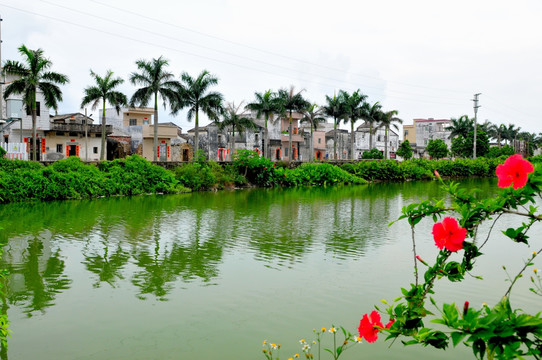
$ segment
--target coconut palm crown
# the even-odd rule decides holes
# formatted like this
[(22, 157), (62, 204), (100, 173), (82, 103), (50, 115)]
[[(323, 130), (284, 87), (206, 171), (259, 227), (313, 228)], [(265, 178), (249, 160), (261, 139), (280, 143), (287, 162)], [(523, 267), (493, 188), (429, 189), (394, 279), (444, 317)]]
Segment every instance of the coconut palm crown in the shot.
[(130, 107), (141, 106), (146, 106), (152, 99), (154, 102), (154, 119), (153, 123), (154, 131), (154, 140), (153, 159), (157, 162), (158, 132), (158, 96), (162, 97), (164, 110), (169, 102), (171, 109), (178, 101), (178, 90), (180, 83), (174, 79), (174, 75), (164, 69), (170, 64), (161, 56), (157, 59), (152, 59), (151, 61), (141, 60), (135, 61), (139, 72), (134, 72), (130, 74), (129, 79), (132, 84), (143, 86), (135, 91), (130, 100)]
[(92, 103), (91, 109), (95, 110), (100, 102), (102, 103), (102, 125), (101, 148), (100, 160), (104, 160), (106, 151), (106, 102), (113, 106), (118, 114), (120, 113), (121, 107), (127, 104), (128, 102), (126, 95), (114, 89), (125, 81), (121, 78), (114, 78), (111, 70), (106, 71), (106, 76), (102, 77), (90, 70), (90, 74), (94, 79), (96, 85), (90, 86), (84, 89), (84, 95), (80, 107), (82, 108)]
[(255, 92), (255, 101), (251, 102), (246, 105), (246, 109), (253, 111), (256, 111), (256, 117), (259, 118), (263, 115), (264, 117), (264, 146), (263, 157), (269, 157), (268, 150), (268, 141), (269, 143), (268, 134), (268, 122), (271, 116), (275, 113), (280, 112), (280, 105), (279, 100), (276, 93), (275, 93), (270, 90), (265, 91), (267, 92), (261, 93)]
[(306, 90), (295, 91), (293, 84), (289, 89), (280, 89), (277, 94), (278, 100), (283, 111), (280, 112), (287, 112), (289, 116), (289, 150), (288, 152), (290, 160), (295, 160), (293, 158), (292, 141), (292, 112), (300, 112), (310, 104), (310, 103), (302, 97), (302, 92)]
[(44, 57), (42, 49), (34, 50), (28, 49), (25, 45), (21, 45), (18, 50), (20, 54), (24, 59), (24, 63), (10, 60), (6, 61), (3, 67), (3, 74), (16, 77), (5, 89), (3, 97), (6, 101), (13, 94), (21, 94), (27, 111), (31, 112), (32, 122), (32, 159), (37, 160), (36, 128), (37, 112), (37, 108), (36, 95), (38, 90), (42, 93), (47, 107), (56, 110), (58, 107), (58, 102), (62, 101), (62, 92), (59, 86), (66, 84), (70, 81), (67, 76), (56, 72), (48, 71), (52, 64), (50, 60)]
[(339, 91), (339, 96), (344, 107), (344, 119), (345, 123), (349, 121), (351, 126), (350, 143), (350, 150), (351, 160), (354, 160), (354, 128), (355, 122), (361, 119), (366, 114), (368, 110), (368, 106), (365, 102), (367, 95), (362, 94), (359, 89), (351, 94), (343, 90)]

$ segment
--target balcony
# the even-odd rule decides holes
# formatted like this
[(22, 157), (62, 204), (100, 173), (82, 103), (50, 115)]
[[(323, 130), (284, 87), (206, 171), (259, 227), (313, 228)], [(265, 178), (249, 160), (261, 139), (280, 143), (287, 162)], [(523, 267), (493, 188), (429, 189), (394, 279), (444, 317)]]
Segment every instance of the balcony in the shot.
[[(174, 138), (178, 136), (178, 127), (176, 126), (162, 125), (158, 125), (158, 137), (163, 138)], [(154, 125), (143, 125), (142, 128), (142, 134), (144, 138), (153, 138), (154, 136)]]
[[(87, 133), (102, 133), (102, 125), (97, 125), (91, 124), (87, 125), (81, 124), (71, 124), (55, 123), (51, 123), (50, 131), (63, 132), (84, 133), (86, 127)], [(113, 132), (112, 125), (106, 125), (106, 134), (110, 134)]]

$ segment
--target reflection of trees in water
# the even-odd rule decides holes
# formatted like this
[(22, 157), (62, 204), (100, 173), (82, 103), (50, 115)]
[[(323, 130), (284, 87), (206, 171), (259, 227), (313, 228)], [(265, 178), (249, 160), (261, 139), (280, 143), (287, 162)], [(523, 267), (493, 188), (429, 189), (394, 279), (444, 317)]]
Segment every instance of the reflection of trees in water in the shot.
[(98, 251), (88, 251), (83, 253), (85, 259), (83, 263), (88, 271), (98, 275), (98, 280), (94, 283), (94, 287), (99, 287), (102, 282), (108, 283), (111, 287), (116, 287), (116, 281), (124, 279), (122, 272), (128, 262), (130, 257), (128, 252), (123, 250), (119, 243), (115, 248), (111, 255), (107, 244), (103, 244), (103, 255)]
[[(34, 237), (28, 243), (26, 248), (20, 255), (20, 259), (17, 265), (11, 265), (10, 261), (0, 265), (2, 268), (6, 268), (9, 272), (10, 278), (6, 289), (8, 301), (13, 304), (20, 305), (25, 309), (24, 312), (30, 317), (34, 311), (39, 311), (44, 312), (47, 307), (54, 306), (56, 295), (70, 288), (71, 281), (65, 273), (65, 264), (60, 255), (60, 250), (53, 251), (49, 254), (44, 254), (44, 244), (38, 237)], [(9, 260), (11, 250), (7, 249), (5, 259)]]

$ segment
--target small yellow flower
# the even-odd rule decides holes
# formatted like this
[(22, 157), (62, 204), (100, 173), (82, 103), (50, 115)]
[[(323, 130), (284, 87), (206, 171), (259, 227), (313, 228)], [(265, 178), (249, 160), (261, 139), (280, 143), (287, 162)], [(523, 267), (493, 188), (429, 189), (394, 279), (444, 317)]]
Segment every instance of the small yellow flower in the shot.
[(483, 301), (482, 306), (487, 306), (487, 304), (488, 303), (484, 302)]
[(299, 358), (300, 355), (297, 353), (294, 355), (294, 358)]
[(266, 345), (267, 343), (267, 342), (265, 339), (262, 343), (262, 345)]
[(314, 340), (313, 339), (312, 344), (316, 344), (316, 341)]
[(275, 343), (271, 343), (271, 347), (274, 349), (277, 349), (277, 345)]
[(535, 251), (533, 251), (533, 256), (536, 256), (537, 254), (537, 252)]
[(535, 268), (533, 270), (536, 275), (538, 271), (538, 270), (539, 269)]
[(357, 343), (361, 343), (362, 339), (362, 337), (358, 336), (355, 337), (355, 342)]
[(289, 358), (287, 359), (289, 360), (293, 360), (293, 358), (291, 357)]
[(336, 332), (336, 328), (332, 327), (329, 329), (330, 334), (331, 333), (335, 333)]
[(299, 339), (299, 343), (303, 345), (303, 344), (307, 343), (306, 342), (304, 338), (300, 340)]
[(324, 327), (322, 327), (321, 330), (323, 332), (325, 332), (327, 329)]

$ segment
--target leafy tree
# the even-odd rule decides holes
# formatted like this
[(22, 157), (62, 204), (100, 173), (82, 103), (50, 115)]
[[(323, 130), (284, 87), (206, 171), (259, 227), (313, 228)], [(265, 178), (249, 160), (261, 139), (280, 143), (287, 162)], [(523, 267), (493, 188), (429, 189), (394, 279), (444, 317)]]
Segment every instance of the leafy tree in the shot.
[(174, 75), (172, 73), (165, 71), (165, 67), (169, 65), (167, 60), (160, 57), (151, 61), (139, 60), (135, 62), (140, 73), (134, 72), (129, 76), (130, 82), (134, 85), (142, 85), (132, 96), (130, 100), (130, 106), (135, 107), (137, 103), (140, 106), (146, 106), (154, 96), (154, 138), (153, 159), (157, 162), (158, 132), (158, 95), (162, 96), (164, 109), (168, 102), (171, 109), (178, 101), (178, 95), (177, 91), (180, 87), (180, 83), (174, 79)]
[(344, 106), (342, 106), (342, 102), (340, 98), (335, 95), (332, 97), (326, 95), (326, 105), (322, 107), (324, 114), (329, 117), (332, 117), (334, 121), (334, 148), (333, 157), (335, 161), (337, 158), (337, 151), (336, 147), (337, 141), (337, 126), (339, 119), (344, 118)]
[(383, 159), (383, 157), (384, 157), (382, 152), (376, 148), (374, 148), (368, 151), (364, 151), (362, 155), (362, 159)]
[(211, 121), (218, 121), (224, 111), (223, 104), (223, 96), (220, 92), (208, 91), (210, 87), (218, 84), (218, 78), (210, 74), (207, 70), (203, 70), (196, 78), (191, 77), (188, 73), (184, 72), (181, 76), (181, 85), (179, 89), (179, 100), (176, 104), (173, 110), (173, 115), (184, 108), (188, 108), (187, 118), (190, 122), (195, 116), (195, 129), (194, 148), (196, 152), (199, 148), (199, 111), (201, 110)]
[(232, 144), (231, 148), (234, 154), (235, 152), (235, 131), (237, 127), (238, 133), (242, 133), (248, 129), (257, 129), (257, 126), (253, 120), (246, 116), (246, 113), (241, 112), (240, 110), (243, 104), (243, 103), (237, 106), (232, 102), (227, 104), (223, 116), (223, 120), (220, 122), (218, 122), (219, 129), (223, 130), (230, 127), (232, 131)]
[(255, 93), (255, 101), (246, 105), (247, 109), (257, 112), (256, 116), (259, 118), (263, 114), (265, 119), (264, 128), (264, 147), (263, 156), (269, 158), (268, 149), (269, 138), (268, 137), (268, 123), (269, 119), (272, 114), (280, 111), (280, 104), (277, 97), (275, 93), (268, 89), (265, 93)]
[(430, 140), (426, 148), (426, 150), (431, 157), (432, 158), (438, 159), (446, 157), (448, 154), (448, 147), (442, 139), (433, 139), (431, 140)]
[(362, 118), (369, 126), (369, 148), (373, 147), (373, 135), (376, 130), (375, 125), (377, 125), (380, 117), (382, 105), (378, 102), (376, 102), (372, 105), (367, 105), (363, 109), (362, 114)]
[(58, 102), (62, 100), (62, 92), (58, 86), (69, 82), (68, 76), (47, 70), (53, 65), (50, 60), (44, 57), (42, 49), (34, 50), (28, 49), (25, 45), (21, 45), (18, 50), (21, 56), (23, 56), (25, 64), (18, 61), (7, 60), (4, 65), (3, 70), (3, 74), (17, 77), (5, 89), (3, 97), (6, 101), (13, 94), (21, 94), (27, 111), (31, 111), (32, 123), (32, 159), (37, 160), (36, 128), (37, 112), (37, 108), (36, 95), (38, 90), (41, 91), (44, 97), (46, 106), (56, 110), (58, 107)]
[(466, 137), (469, 131), (473, 130), (474, 119), (469, 119), (467, 115), (463, 115), (456, 119), (454, 118), (451, 119), (451, 125), (445, 128), (450, 132), (449, 138), (451, 139), (455, 137), (460, 136)]
[(94, 78), (96, 85), (88, 87), (84, 89), (85, 96), (84, 96), (80, 107), (82, 108), (91, 103), (92, 103), (92, 110), (96, 109), (100, 101), (102, 102), (102, 125), (101, 148), (100, 160), (105, 160), (106, 146), (106, 101), (110, 103), (113, 106), (119, 115), (121, 107), (128, 103), (127, 96), (120, 92), (113, 90), (118, 86), (124, 82), (124, 80), (120, 78), (113, 78), (113, 72), (110, 70), (107, 71), (105, 77), (102, 77), (90, 70), (90, 74)]
[(359, 89), (351, 94), (343, 90), (339, 91), (339, 96), (344, 107), (344, 121), (347, 122), (349, 121), (351, 126), (350, 147), (350, 151), (351, 159), (354, 160), (354, 125), (356, 121), (360, 120), (362, 116), (366, 114), (368, 105), (365, 101), (367, 95), (362, 94)]
[(407, 160), (411, 158), (412, 158), (413, 154), (412, 149), (410, 145), (409, 140), (404, 140), (400, 145), (396, 153), (399, 156)]
[[(469, 149), (471, 150), (465, 148), (465, 138), (462, 136), (458, 136), (452, 139), (451, 151), (453, 157), (468, 157), (472, 155), (472, 149)], [(470, 155), (469, 153), (470, 150)]]
[(389, 132), (390, 128), (392, 125), (395, 129), (399, 129), (396, 123), (402, 124), (403, 120), (395, 116), (399, 114), (397, 110), (393, 110), (386, 112), (380, 112), (380, 115), (378, 116), (379, 126), (381, 128), (383, 127), (385, 130), (385, 141), (384, 158), (388, 160), (389, 154), (388, 155)]
[[(300, 112), (311, 104), (306, 100), (305, 100), (301, 94), (305, 90), (303, 89), (298, 92), (295, 91), (294, 86), (291, 86), (289, 90), (284, 89), (280, 89), (277, 96), (278, 96), (281, 108), (288, 112), (289, 116), (289, 154), (293, 155), (292, 148), (292, 115), (293, 111)], [(288, 158), (294, 160), (292, 155)]]
[(486, 157), (491, 158), (496, 158), (502, 156), (502, 155), (509, 156), (514, 154), (514, 151), (512, 147), (508, 145), (505, 145), (501, 147), (495, 146), (491, 146)]
[[(479, 128), (476, 135), (476, 141), (477, 145), (476, 155), (480, 157), (486, 156), (489, 151), (489, 140), (486, 133)], [(463, 157), (472, 157), (473, 153), (474, 143), (474, 131), (469, 131), (464, 143), (465, 152)]]
[(307, 108), (302, 111), (303, 117), (300, 122), (308, 122), (310, 125), (310, 152), (309, 161), (313, 161), (314, 153), (313, 154), (314, 149), (313, 140), (313, 129), (317, 129), (319, 123), (325, 122), (326, 120), (322, 115), (322, 108), (318, 108), (318, 105), (312, 104)]

